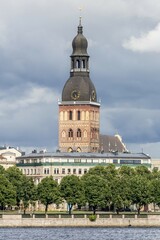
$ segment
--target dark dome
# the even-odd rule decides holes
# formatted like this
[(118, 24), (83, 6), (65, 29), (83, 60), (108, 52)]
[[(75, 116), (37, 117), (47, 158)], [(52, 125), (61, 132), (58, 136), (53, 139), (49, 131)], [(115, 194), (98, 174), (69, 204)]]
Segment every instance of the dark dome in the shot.
[(87, 51), (88, 43), (86, 38), (84, 37), (82, 29), (82, 26), (78, 26), (78, 32), (77, 36), (73, 39), (72, 43), (73, 51), (72, 56), (77, 56), (78, 54), (78, 56), (82, 55), (84, 56), (88, 56)]
[[(63, 89), (62, 94), (62, 101), (90, 101), (97, 102), (97, 99), (96, 90), (92, 82), (88, 76), (73, 76), (68, 79)], [(78, 96), (74, 98), (73, 93), (76, 91), (78, 95)]]

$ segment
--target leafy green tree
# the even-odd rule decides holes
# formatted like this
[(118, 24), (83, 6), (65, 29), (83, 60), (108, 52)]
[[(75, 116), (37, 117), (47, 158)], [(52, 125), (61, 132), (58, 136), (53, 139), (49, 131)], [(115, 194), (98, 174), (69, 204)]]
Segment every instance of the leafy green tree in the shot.
[(94, 167), (89, 169), (88, 174), (93, 175), (97, 175), (103, 177), (107, 176), (106, 175), (106, 168), (103, 166), (96, 166)]
[(145, 166), (141, 165), (140, 165), (135, 168), (135, 172), (138, 176), (139, 175), (143, 176), (149, 179), (151, 179), (152, 175), (151, 171)]
[(45, 213), (47, 213), (49, 205), (54, 203), (55, 204), (59, 204), (61, 201), (60, 193), (58, 183), (54, 180), (52, 176), (42, 179), (42, 181), (38, 184), (37, 191), (37, 196), (41, 203), (45, 205)]
[(120, 176), (120, 175), (115, 178), (114, 179), (111, 183), (112, 200), (112, 204), (113, 204), (115, 209), (118, 215), (122, 208), (125, 209), (125, 208), (130, 206), (131, 204), (131, 187), (130, 178), (126, 173), (122, 176)]
[(24, 175), (22, 181), (23, 181), (22, 184), (22, 194), (21, 199), (23, 203), (24, 210), (24, 214), (25, 214), (27, 207), (28, 209), (29, 204), (32, 204), (34, 200), (35, 201), (37, 200), (37, 196), (36, 187), (34, 183), (32, 178), (30, 177), (28, 177)]
[(20, 170), (21, 169), (19, 169), (15, 166), (11, 167), (9, 167), (5, 172), (5, 174), (10, 183), (14, 186), (16, 193), (16, 204), (19, 208), (20, 207), (21, 197), (22, 199), (22, 194), (23, 178), (24, 176)]
[(1, 176), (0, 174), (0, 203), (1, 209), (5, 209), (5, 207), (6, 205), (11, 206), (16, 204), (16, 193), (15, 189), (8, 179), (2, 174)]
[(147, 204), (151, 203), (152, 202), (151, 191), (151, 183), (149, 179), (148, 179), (146, 175), (142, 175), (138, 174), (131, 178), (131, 188), (132, 192), (131, 196), (132, 204), (136, 204), (138, 212), (139, 215), (140, 213), (141, 208)]
[(92, 206), (93, 212), (93, 214), (95, 214), (98, 207), (105, 207), (106, 205), (107, 194), (109, 193), (106, 182), (106, 180), (100, 176), (97, 175), (87, 174), (83, 176), (82, 177), (82, 181), (84, 182), (85, 196), (88, 203), (91, 208)]
[(114, 181), (117, 177), (118, 172), (114, 164), (110, 164), (106, 167), (102, 166), (97, 166), (90, 169), (86, 176), (91, 175), (95, 176), (99, 176), (104, 179), (106, 183), (105, 198), (106, 205), (104, 207), (108, 206), (109, 208), (110, 209), (113, 204), (113, 195), (112, 191), (114, 191)]
[(155, 178), (157, 179), (152, 179), (151, 182), (151, 196), (154, 207), (154, 211), (155, 211), (155, 207), (157, 204), (160, 208), (160, 178)]
[(68, 175), (70, 176), (65, 176), (61, 181), (60, 186), (61, 196), (64, 198), (68, 205), (68, 210), (70, 215), (72, 210), (73, 205), (77, 204), (78, 205), (84, 205), (85, 201), (85, 198), (83, 184), (79, 177), (74, 175)]
[(116, 177), (117, 173), (118, 173), (114, 164), (110, 164), (106, 167), (102, 166), (96, 166), (92, 168), (89, 169), (88, 174), (92, 175), (96, 175), (100, 176), (105, 179), (107, 180), (111, 180), (112, 178)]
[(115, 165), (114, 164), (110, 164), (106, 167), (105, 168), (105, 178), (107, 181), (111, 181), (115, 178), (117, 177), (118, 172)]
[(160, 171), (156, 168), (153, 169), (151, 175), (152, 173), (152, 179), (160, 179)]
[(5, 172), (5, 170), (3, 166), (1, 164), (0, 167), (0, 174), (4, 174)]
[(122, 166), (118, 169), (117, 173), (118, 171), (118, 175), (125, 176), (130, 176), (128, 177), (135, 175), (135, 169), (131, 167), (127, 166)]

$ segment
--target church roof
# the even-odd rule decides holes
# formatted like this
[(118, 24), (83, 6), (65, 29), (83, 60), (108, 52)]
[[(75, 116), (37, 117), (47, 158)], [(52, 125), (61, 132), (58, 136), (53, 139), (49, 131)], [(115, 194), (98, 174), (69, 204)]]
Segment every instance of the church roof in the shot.
[(100, 147), (101, 151), (106, 152), (120, 152), (120, 153), (124, 152), (128, 152), (128, 151), (125, 145), (122, 141), (122, 139), (118, 134), (113, 136), (107, 135), (102, 135), (101, 133), (100, 138)]
[[(74, 101), (72, 100), (79, 101), (89, 101), (91, 100), (95, 102), (96, 100), (97, 102), (96, 91), (96, 90), (92, 82), (89, 77), (90, 76), (82, 76), (76, 75), (78, 76), (74, 76), (70, 78), (69, 78), (65, 85), (63, 89), (62, 96), (62, 101)], [(77, 100), (75, 95), (75, 100), (73, 96), (74, 92), (78, 94), (78, 97)], [(92, 95), (95, 94), (95, 96)], [(94, 96), (94, 100), (93, 98)]]

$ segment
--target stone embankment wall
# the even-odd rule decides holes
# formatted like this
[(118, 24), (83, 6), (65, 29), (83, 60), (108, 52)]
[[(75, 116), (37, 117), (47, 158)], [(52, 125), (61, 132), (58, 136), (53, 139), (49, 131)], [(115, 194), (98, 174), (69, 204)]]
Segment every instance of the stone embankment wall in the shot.
[(108, 215), (108, 217), (102, 217), (98, 214), (96, 221), (92, 222), (89, 219), (85, 214), (82, 218), (81, 216), (75, 218), (74, 214), (68, 217), (65, 217), (61, 215), (58, 215), (55, 217), (47, 215), (42, 217), (40, 216), (36, 217), (35, 215), (30, 216), (30, 215), (23, 216), (21, 215), (1, 215), (0, 220), (0, 227), (132, 227), (130, 226), (137, 227), (149, 227), (156, 226), (160, 227), (160, 215), (148, 215), (144, 216), (130, 215), (122, 215), (118, 216), (114, 215)]

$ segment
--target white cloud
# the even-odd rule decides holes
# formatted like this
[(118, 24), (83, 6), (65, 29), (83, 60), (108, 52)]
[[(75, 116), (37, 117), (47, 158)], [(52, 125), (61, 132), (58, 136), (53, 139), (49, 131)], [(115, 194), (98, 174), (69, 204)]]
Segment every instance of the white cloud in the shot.
[[(26, 109), (26, 108), (30, 108), (34, 105), (48, 104), (52, 104), (58, 100), (58, 93), (46, 87), (39, 86), (30, 84), (28, 86), (27, 84), (23, 87), (25, 88), (23, 92), (21, 89), (21, 92), (17, 92), (17, 89), (12, 89), (8, 91), (10, 92), (6, 92), (6, 94), (0, 92), (0, 110), (1, 108), (0, 115), (3, 116), (10, 115), (12, 111), (14, 114), (16, 110), (17, 111), (20, 111)], [(9, 93), (9, 98), (8, 96)], [(17, 95), (18, 93), (18, 97)]]
[(137, 38), (133, 36), (128, 40), (125, 40), (123, 44), (123, 47), (127, 49), (129, 49), (133, 51), (144, 52), (160, 52), (160, 22), (155, 28), (147, 33), (143, 34), (141, 34), (141, 36)]

